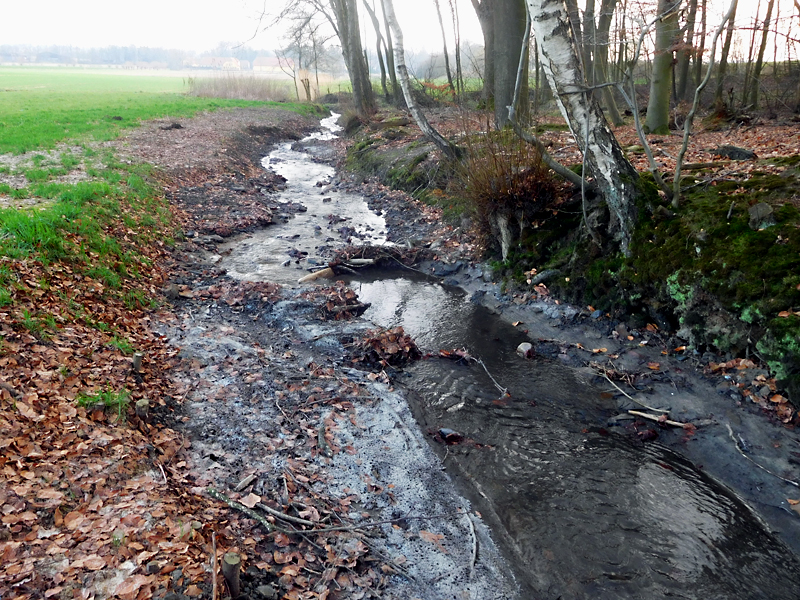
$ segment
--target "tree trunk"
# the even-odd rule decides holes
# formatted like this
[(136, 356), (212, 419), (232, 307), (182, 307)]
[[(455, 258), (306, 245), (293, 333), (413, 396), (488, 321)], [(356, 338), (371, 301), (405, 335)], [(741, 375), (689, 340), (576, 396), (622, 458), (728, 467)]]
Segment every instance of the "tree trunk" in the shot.
[(484, 83), (482, 93), (482, 99), (488, 106), (493, 101), (494, 73), (494, 42), (495, 38), (494, 27), (494, 20), (496, 0), (471, 0), (480, 24), (484, 40)]
[(390, 102), (390, 97), (387, 85), (387, 77), (386, 68), (383, 56), (382, 50), (385, 51), (385, 43), (380, 28), (380, 23), (375, 12), (367, 2), (367, 0), (363, 0), (363, 4), (368, 13), (376, 35), (376, 51), (381, 72), (381, 84), (384, 95), (387, 102)]
[(583, 31), (582, 60), (587, 82), (590, 86), (597, 84), (596, 62), (596, 56), (594, 52), (596, 49), (597, 41), (595, 25), (595, 0), (586, 0), (586, 4), (583, 19)]
[[(500, 130), (508, 124), (508, 107), (514, 104), (514, 95), (522, 47), (526, 34), (526, 16), (524, 0), (496, 0), (494, 22), (494, 85), (495, 125)], [(517, 122), (525, 123), (529, 114), (525, 109), (528, 104), (528, 92), (527, 61), (525, 61), (520, 96), (520, 107), (516, 107)]]
[(690, 58), (693, 52), (694, 34), (697, 9), (697, 0), (690, 0), (686, 26), (686, 34), (677, 56), (677, 74), (678, 84), (676, 96), (676, 101), (688, 100), (690, 95), (693, 91), (689, 85), (690, 77), (689, 68)]
[(763, 26), (762, 37), (757, 60), (753, 72), (751, 81), (750, 100), (750, 104), (753, 109), (757, 109), (759, 101), (760, 78), (763, 65), (763, 61), (769, 32), (769, 26), (774, 6), (775, 0), (769, 0), (766, 15)]
[(395, 42), (394, 48), (395, 52), (395, 62), (406, 103), (412, 115), (423, 134), (433, 142), (444, 155), (453, 160), (460, 158), (460, 153), (459, 149), (442, 137), (430, 124), (425, 116), (419, 108), (412, 96), (408, 72), (404, 59), (403, 36), (395, 15), (392, 0), (383, 0), (384, 14), (390, 29), (393, 33)]
[(586, 92), (576, 43), (572, 32), (567, 6), (564, 0), (527, 0), (532, 20), (532, 27), (540, 46), (543, 68), (560, 109), (579, 146), (585, 150), (587, 169), (594, 179), (596, 187), (607, 204), (611, 218), (609, 226), (608, 237), (616, 242), (623, 254), (630, 255), (630, 243), (636, 217), (635, 199), (638, 194), (638, 174), (625, 157), (616, 139), (607, 124), (598, 103)]
[(453, 28), (455, 40), (456, 79), (457, 93), (459, 100), (463, 95), (464, 91), (463, 68), (462, 70), (461, 51), (460, 22), (458, 8), (454, 0), (449, 0), (450, 9), (453, 22)]
[(735, 15), (736, 7), (734, 7), (734, 11), (728, 21), (726, 35), (721, 54), (720, 61), (716, 76), (716, 85), (714, 99), (715, 106), (721, 107), (723, 103), (723, 97), (724, 85), (727, 68), (727, 61), (731, 46), (735, 25)]
[(387, 66), (391, 83), (393, 96), (395, 105), (401, 106), (402, 101), (402, 91), (397, 81), (396, 70), (394, 60), (394, 50), (391, 31), (385, 15), (385, 9), (384, 0), (381, 0), (381, 4), (384, 14), (384, 23), (386, 31), (386, 54)]
[(356, 112), (362, 117), (368, 118), (376, 112), (375, 100), (367, 66), (362, 47), (356, 0), (330, 0), (336, 18), (339, 37), (342, 47), (343, 57), (346, 65), (353, 90), (353, 96)]
[(454, 95), (456, 91), (450, 66), (449, 54), (447, 46), (446, 33), (440, 7), (439, 0), (434, 0), (436, 10), (442, 36), (443, 51), (446, 73), (449, 85)]
[(644, 127), (646, 132), (662, 134), (669, 133), (669, 114), (672, 83), (673, 46), (678, 29), (678, 14), (677, 10), (680, 0), (658, 0), (658, 13), (660, 17), (656, 23), (655, 54), (653, 62), (653, 69), (646, 118)]
[[(602, 0), (595, 37), (596, 41), (593, 54), (596, 65), (598, 79), (597, 83), (608, 83), (612, 80), (609, 75), (608, 55), (610, 36), (610, 27), (617, 0)], [(623, 124), (623, 119), (617, 106), (612, 87), (603, 87), (602, 92), (603, 103), (613, 124), (618, 126)]]
[(701, 26), (699, 34), (700, 42), (698, 50), (694, 54), (694, 61), (693, 65), (694, 75), (694, 86), (697, 87), (700, 85), (702, 78), (702, 69), (705, 47), (707, 24), (707, 0), (702, 0), (701, 11)]

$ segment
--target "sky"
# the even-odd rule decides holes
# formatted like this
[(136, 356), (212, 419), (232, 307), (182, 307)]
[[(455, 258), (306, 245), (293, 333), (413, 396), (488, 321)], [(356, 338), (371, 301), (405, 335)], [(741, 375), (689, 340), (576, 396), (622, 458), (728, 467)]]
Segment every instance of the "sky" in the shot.
[[(2, 29), (0, 44), (63, 45), (82, 47), (129, 46), (170, 48), (200, 52), (212, 50), (224, 42), (231, 46), (245, 44), (254, 49), (276, 50), (283, 46), (280, 28), (264, 31), (267, 20), (259, 22), (261, 13), (279, 10), (286, 0), (138, 0), (134, 2), (119, 2), (112, 0), (0, 0)], [(393, 0), (408, 50), (441, 52), (441, 35), (433, 0)], [(462, 41), (470, 40), (482, 44), (480, 28), (470, 0), (457, 0), (461, 25)], [(736, 25), (746, 25), (755, 14), (758, 0), (740, 0)], [(709, 32), (713, 31), (730, 0), (710, 0)], [(796, 23), (793, 4), (790, 0), (776, 0), (784, 23)], [(440, 0), (447, 30), (451, 31), (448, 0)], [(362, 31), (369, 35), (368, 46), (372, 49), (371, 25), (363, 21), (367, 15), (362, 15)]]
[[(205, 0), (138, 0), (134, 2), (117, 2), (113, 0), (0, 0), (3, 27), (0, 36), (0, 44), (63, 45), (82, 47), (128, 46), (172, 48), (199, 51), (212, 50), (221, 42), (246, 43), (253, 48), (273, 50), (281, 46), (278, 31), (261, 32), (252, 39), (259, 26), (258, 18), (264, 8), (275, 11), (283, 3), (278, 0), (228, 0), (224, 2)], [(440, 47), (440, 31), (433, 2), (429, 0), (394, 0), (395, 9), (409, 47), (434, 50)], [(470, 0), (458, 0), (464, 36), (481, 42), (480, 30)], [(442, 0), (442, 9), (446, 11), (447, 1)]]

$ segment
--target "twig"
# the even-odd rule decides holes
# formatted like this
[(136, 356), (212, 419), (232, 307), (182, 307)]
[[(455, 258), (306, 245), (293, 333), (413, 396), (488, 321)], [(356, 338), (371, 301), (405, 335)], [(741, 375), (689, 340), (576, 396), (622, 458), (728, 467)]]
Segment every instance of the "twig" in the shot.
[(730, 424), (726, 424), (730, 437), (734, 444), (737, 450), (742, 456), (767, 473), (787, 483), (796, 487), (800, 487), (800, 483), (783, 477), (771, 471), (757, 462), (753, 459), (746, 455), (736, 440)]
[(651, 411), (656, 412), (668, 413), (669, 411), (654, 408), (647, 405), (634, 398), (628, 394), (611, 380), (605, 372), (603, 375), (612, 386), (630, 400), (646, 409)]
[(666, 415), (659, 416), (635, 410), (628, 410), (627, 412), (632, 415), (647, 419), (658, 423), (680, 428), (687, 429), (689, 426), (694, 427), (694, 425), (690, 423), (685, 423), (672, 420), (666, 419)]
[(477, 363), (481, 365), (498, 390), (504, 395), (508, 395), (508, 390), (499, 384), (491, 374), (486, 366), (482, 360), (474, 357), (469, 357)]
[(276, 532), (275, 526), (267, 520), (264, 516), (236, 501), (229, 498), (225, 495), (213, 488), (207, 488), (207, 493), (214, 498), (226, 504), (231, 508), (238, 510), (259, 523), (270, 533)]
[(216, 540), (216, 536), (215, 532), (212, 532), (212, 593), (211, 600), (216, 600), (217, 596), (217, 571)]
[(311, 527), (315, 527), (316, 523), (305, 519), (291, 516), (270, 507), (262, 503), (257, 503), (258, 508), (276, 517), (286, 521)]

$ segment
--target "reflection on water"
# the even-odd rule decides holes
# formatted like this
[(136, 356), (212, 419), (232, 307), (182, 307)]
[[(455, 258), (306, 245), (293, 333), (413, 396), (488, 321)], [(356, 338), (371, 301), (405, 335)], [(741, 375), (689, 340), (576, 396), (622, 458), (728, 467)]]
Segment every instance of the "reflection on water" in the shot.
[(597, 392), (577, 378), (574, 370), (544, 359), (526, 361), (516, 356), (515, 348), (523, 334), (451, 289), (419, 278), (385, 279), (351, 283), (361, 299), (374, 305), (364, 316), (380, 326), (402, 325), (427, 350), (463, 348), (482, 360), (495, 379), (509, 389), (510, 396), (502, 398), (484, 368), (440, 359), (423, 360), (410, 368), (412, 385), (422, 399), (415, 408), (422, 427), (454, 429), (475, 442), (447, 447), (445, 462), (488, 520), (508, 533), (504, 545), (531, 597), (612, 599), (623, 598), (800, 598), (800, 562), (778, 539), (771, 535), (734, 495), (711, 480), (674, 452), (654, 444), (641, 447), (597, 427), (609, 416)]
[[(219, 249), (222, 256), (219, 266), (225, 269), (232, 278), (254, 281), (270, 281), (284, 285), (296, 285), (299, 278), (308, 273), (307, 267), (327, 262), (319, 255), (334, 241), (346, 240), (355, 244), (368, 242), (374, 245), (386, 244), (385, 220), (370, 211), (363, 197), (341, 192), (327, 185), (335, 174), (334, 168), (326, 164), (315, 162), (311, 154), (293, 149), (293, 143), (283, 143), (262, 160), (262, 165), (286, 178), (286, 189), (279, 194), (278, 201), (304, 207), (303, 211), (297, 213), (285, 223), (280, 223), (255, 232), (246, 239), (221, 245)], [(321, 121), (324, 130), (311, 135), (301, 141), (332, 139), (340, 128), (336, 123), (339, 115), (335, 114)]]

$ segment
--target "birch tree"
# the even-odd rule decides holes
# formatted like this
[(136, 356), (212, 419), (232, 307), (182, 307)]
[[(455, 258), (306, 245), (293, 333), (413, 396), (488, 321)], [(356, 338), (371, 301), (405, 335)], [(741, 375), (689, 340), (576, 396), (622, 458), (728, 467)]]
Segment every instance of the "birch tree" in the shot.
[(636, 216), (635, 199), (639, 193), (638, 174), (625, 157), (590, 89), (586, 86), (576, 43), (570, 25), (570, 17), (565, 0), (526, 0), (532, 19), (532, 28), (539, 44), (543, 68), (560, 110), (580, 148), (584, 151), (587, 170), (594, 179), (594, 185), (608, 207), (611, 218), (609, 226), (608, 237), (616, 241), (624, 254), (629, 256), (631, 238)]

